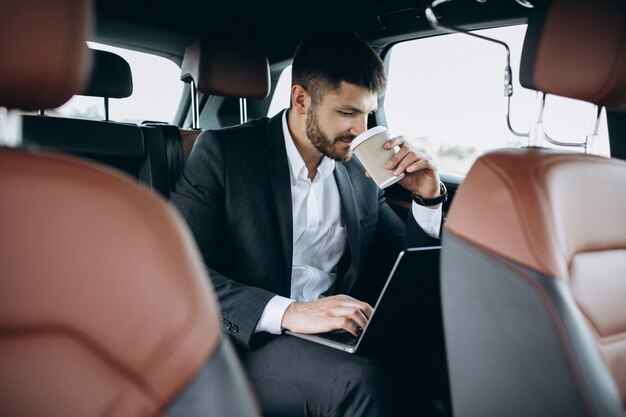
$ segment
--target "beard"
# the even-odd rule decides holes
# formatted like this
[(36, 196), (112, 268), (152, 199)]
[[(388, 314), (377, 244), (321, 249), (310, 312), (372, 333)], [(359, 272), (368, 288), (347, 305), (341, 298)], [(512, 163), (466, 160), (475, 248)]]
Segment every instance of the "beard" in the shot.
[(344, 162), (350, 159), (352, 155), (351, 149), (345, 147), (339, 142), (343, 140), (353, 140), (355, 136), (349, 134), (338, 136), (332, 140), (321, 130), (317, 116), (317, 115), (313, 108), (309, 108), (307, 113), (306, 128), (305, 133), (315, 148), (324, 155), (338, 162)]

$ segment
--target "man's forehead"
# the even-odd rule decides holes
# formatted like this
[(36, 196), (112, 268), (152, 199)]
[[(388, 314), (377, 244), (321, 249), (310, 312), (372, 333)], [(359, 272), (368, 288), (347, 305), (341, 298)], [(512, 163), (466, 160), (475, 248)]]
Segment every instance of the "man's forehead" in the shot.
[(359, 111), (368, 113), (377, 109), (378, 98), (376, 94), (362, 87), (342, 81), (338, 90), (330, 91), (326, 94), (325, 94), (323, 102), (335, 106), (341, 106), (352, 109), (354, 111)]

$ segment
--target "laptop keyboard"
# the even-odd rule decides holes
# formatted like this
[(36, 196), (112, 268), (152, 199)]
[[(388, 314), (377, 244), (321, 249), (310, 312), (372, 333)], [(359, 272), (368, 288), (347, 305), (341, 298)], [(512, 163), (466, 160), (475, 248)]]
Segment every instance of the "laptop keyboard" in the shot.
[(318, 334), (320, 337), (334, 341), (343, 344), (350, 346), (354, 346), (358, 343), (359, 338), (348, 332), (344, 330), (338, 330), (328, 333)]

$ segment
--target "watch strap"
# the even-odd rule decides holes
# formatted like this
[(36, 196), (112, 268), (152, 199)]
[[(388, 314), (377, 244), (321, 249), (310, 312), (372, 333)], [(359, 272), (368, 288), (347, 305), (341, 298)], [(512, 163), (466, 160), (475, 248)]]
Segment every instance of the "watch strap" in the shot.
[(411, 197), (414, 202), (419, 205), (424, 206), (434, 206), (446, 202), (448, 197), (448, 193), (444, 183), (440, 181), (440, 196), (433, 198), (425, 198), (415, 193), (411, 193)]

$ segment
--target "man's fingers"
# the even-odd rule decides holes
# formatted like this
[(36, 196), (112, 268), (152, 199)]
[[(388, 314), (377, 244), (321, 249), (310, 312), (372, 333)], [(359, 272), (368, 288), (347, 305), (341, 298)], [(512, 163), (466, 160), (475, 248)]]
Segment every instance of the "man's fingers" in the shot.
[(355, 336), (359, 336), (360, 332), (361, 332), (363, 327), (359, 327), (355, 322), (345, 317), (337, 317), (335, 321), (334, 326), (338, 329), (346, 330)]
[(392, 169), (396, 168), (398, 164), (402, 161), (410, 151), (410, 149), (406, 147), (405, 147), (403, 148), (402, 148), (393, 156), (385, 163), (384, 167), (387, 169)]
[(367, 324), (373, 312), (373, 308), (367, 303), (359, 301), (351, 297), (343, 295), (337, 296), (338, 304), (331, 310), (332, 314), (336, 315), (335, 324), (338, 328), (343, 329), (357, 336)]
[[(404, 172), (413, 172), (427, 168), (434, 168), (433, 161), (428, 153), (420, 151), (412, 150), (408, 147), (403, 147), (396, 154), (385, 163), (385, 168), (389, 169), (394, 171), (394, 175), (399, 175)], [(413, 169), (407, 169), (413, 165)], [(417, 162), (421, 163), (417, 165), (414, 165)]]
[(362, 303), (361, 310), (367, 318), (369, 320), (371, 317), (374, 311), (373, 307), (372, 307), (367, 303)]
[(297, 302), (291, 303), (285, 312), (282, 322), (283, 327), (289, 330), (302, 333), (316, 333), (325, 332), (338, 329), (344, 329), (354, 334), (358, 334), (358, 327), (363, 328), (366, 324), (373, 311), (370, 305), (346, 295), (336, 295), (309, 302)]
[[(360, 301), (349, 296), (345, 295), (339, 295), (335, 297), (338, 297), (341, 301), (342, 306), (347, 307), (355, 307), (359, 309), (367, 318), (371, 317), (372, 313), (373, 313), (373, 309), (368, 303)], [(328, 297), (331, 298), (333, 297)]]
[(415, 153), (411, 152), (410, 152), (402, 159), (395, 169), (393, 174), (395, 175), (399, 175), (405, 171), (410, 166), (419, 160), (417, 155)]
[(405, 142), (404, 138), (400, 136), (396, 137), (389, 140), (383, 145), (384, 149), (391, 149), (396, 146), (403, 147)]
[(406, 172), (410, 172), (408, 173), (415, 172), (421, 170), (427, 169), (431, 170), (435, 170), (436, 168), (433, 161), (432, 160), (428, 158), (424, 158), (424, 159), (417, 161), (406, 167)]
[(365, 315), (359, 308), (353, 307), (339, 307), (332, 312), (339, 317), (344, 317), (349, 319), (357, 325), (362, 328), (363, 328), (367, 325), (368, 319)]

